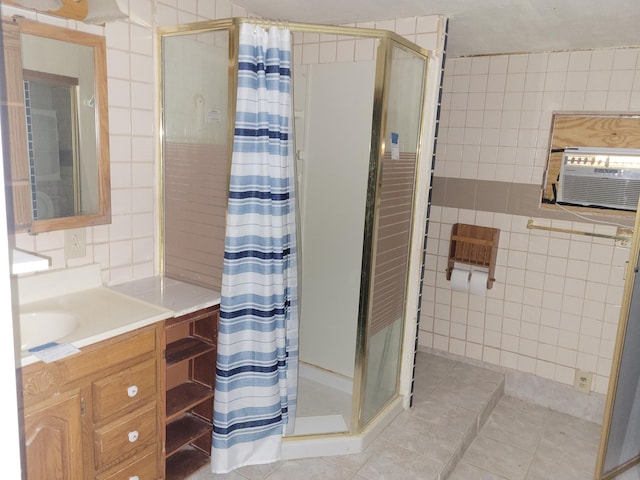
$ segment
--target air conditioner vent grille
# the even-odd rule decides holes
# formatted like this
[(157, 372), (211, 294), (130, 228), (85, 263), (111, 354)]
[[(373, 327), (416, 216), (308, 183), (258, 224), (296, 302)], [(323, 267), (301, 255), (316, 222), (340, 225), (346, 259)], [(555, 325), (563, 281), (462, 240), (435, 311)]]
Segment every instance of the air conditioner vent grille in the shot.
[(640, 149), (573, 147), (566, 147), (563, 154), (557, 191), (557, 202), (584, 206), (628, 210), (637, 210), (640, 193)]
[(640, 196), (640, 179), (630, 179), (565, 175), (563, 179), (562, 192), (562, 202), (571, 203), (587, 206), (597, 206), (620, 209), (631, 210), (636, 210), (638, 205), (638, 199)]

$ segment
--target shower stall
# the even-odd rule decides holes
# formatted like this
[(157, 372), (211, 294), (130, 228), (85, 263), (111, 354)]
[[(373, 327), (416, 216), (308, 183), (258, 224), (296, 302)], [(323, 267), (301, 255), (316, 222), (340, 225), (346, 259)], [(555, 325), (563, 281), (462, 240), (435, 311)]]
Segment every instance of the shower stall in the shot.
[[(299, 220), (299, 282), (300, 310), (298, 404), (293, 437), (285, 442), (285, 456), (299, 456), (286, 451), (288, 441), (294, 450), (297, 441), (308, 446), (312, 440), (331, 441), (356, 438), (379, 423), (383, 425), (402, 409), (399, 384), (404, 325), (407, 310), (415, 313), (416, 305), (407, 305), (406, 297), (423, 118), (428, 53), (402, 37), (388, 31), (287, 22), (293, 36), (293, 108)], [(161, 28), (160, 32), (161, 128), (163, 224), (162, 265), (164, 275), (217, 290), (221, 288), (227, 193), (234, 124), (238, 27), (242, 22), (269, 24), (263, 20), (237, 18)], [(343, 444), (336, 451), (324, 450), (320, 454), (357, 452), (363, 441), (355, 445)]]

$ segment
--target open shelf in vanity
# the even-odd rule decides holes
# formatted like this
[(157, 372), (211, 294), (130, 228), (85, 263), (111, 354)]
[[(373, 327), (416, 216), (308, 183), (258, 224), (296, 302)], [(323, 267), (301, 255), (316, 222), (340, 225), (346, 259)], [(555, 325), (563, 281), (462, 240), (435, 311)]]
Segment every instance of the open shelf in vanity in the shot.
[(213, 402), (215, 379), (216, 347), (219, 307), (213, 306), (171, 319), (165, 320), (165, 357), (166, 379), (165, 418), (166, 429), (165, 458), (165, 479), (170, 480), (183, 479), (209, 462), (212, 440)]

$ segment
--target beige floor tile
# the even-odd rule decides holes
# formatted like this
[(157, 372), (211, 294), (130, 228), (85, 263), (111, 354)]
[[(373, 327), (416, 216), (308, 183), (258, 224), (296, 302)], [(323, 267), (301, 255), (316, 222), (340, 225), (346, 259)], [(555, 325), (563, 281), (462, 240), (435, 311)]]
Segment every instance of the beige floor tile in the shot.
[(417, 379), (414, 383), (413, 394), (414, 400), (424, 398), (437, 393), (440, 389), (441, 384), (446, 381), (446, 379), (437, 377), (432, 377), (430, 378), (424, 377), (421, 379)]
[(291, 480), (295, 479), (314, 480), (325, 480), (329, 479), (336, 480), (350, 480), (354, 477), (354, 472), (340, 468), (334, 465), (321, 458), (309, 458), (311, 459), (292, 460), (284, 462), (273, 472), (266, 477), (269, 480)]
[[(473, 479), (477, 478), (465, 472), (463, 465), (471, 464), (511, 480), (521, 478), (523, 466), (526, 462), (526, 457), (517, 457), (513, 452), (528, 452), (531, 457), (524, 479), (529, 480), (592, 480), (599, 439), (600, 426), (571, 416), (550, 410), (528, 402), (510, 397), (503, 397), (494, 410), (482, 430), (453, 473), (452, 480)], [(514, 468), (513, 461), (520, 458), (520, 468)]]
[(464, 462), (503, 477), (509, 480), (523, 480), (533, 457), (533, 453), (527, 452), (511, 445), (508, 445), (483, 436), (481, 431), (479, 436), (475, 439), (463, 457)]
[(428, 396), (433, 397), (449, 404), (458, 406), (477, 413), (482, 411), (495, 390), (495, 385), (488, 389), (484, 389), (484, 386), (472, 385), (463, 383), (451, 382), (447, 381), (439, 385), (438, 391)]
[(504, 376), (502, 373), (469, 365), (457, 363), (454, 368), (450, 370), (447, 376), (448, 380), (475, 385), (480, 385), (485, 383), (489, 383), (495, 386), (503, 380)]
[(383, 433), (380, 439), (380, 443), (398, 445), (407, 449), (443, 463), (449, 458), (463, 437), (464, 432), (458, 432), (446, 426), (434, 424), (420, 418), (414, 417), (407, 413), (402, 413)]
[[(352, 455), (285, 461), (270, 465), (246, 467), (226, 475), (212, 475), (208, 466), (191, 476), (191, 480), (435, 480), (444, 463), (449, 460), (464, 434), (469, 432), (501, 382), (494, 372), (459, 363), (449, 359), (418, 352), (414, 389), (414, 408), (401, 414), (364, 453)], [(482, 429), (450, 476), (448, 480), (591, 480), (600, 433), (600, 426), (513, 397), (502, 397)], [(640, 480), (640, 474), (633, 472), (620, 480)]]
[(500, 401), (496, 407), (495, 412), (499, 412), (517, 417), (526, 419), (527, 422), (541, 426), (545, 425), (552, 413), (552, 410), (523, 400), (508, 396), (504, 396)]
[[(418, 352), (416, 358), (416, 378), (423, 374), (439, 374), (443, 376), (459, 364), (459, 362), (441, 356), (428, 354), (423, 352)], [(421, 370), (417, 370), (419, 366)]]
[(558, 465), (564, 465), (570, 469), (574, 469), (583, 473), (592, 475), (595, 468), (596, 459), (598, 450), (600, 433), (600, 426), (594, 423), (586, 421), (557, 412), (552, 412), (545, 427), (545, 431), (541, 439), (536, 452), (536, 457), (554, 462)]
[(507, 412), (496, 408), (482, 428), (482, 435), (497, 441), (514, 446), (531, 453), (534, 453), (544, 432), (544, 428), (528, 421), (527, 416), (514, 416)]
[(279, 467), (282, 462), (277, 462), (273, 463), (260, 465), (254, 465), (240, 468), (227, 474), (214, 474), (211, 472), (210, 465), (207, 465), (192, 475), (188, 477), (188, 480), (265, 480), (269, 474)]
[(534, 457), (525, 480), (593, 480), (593, 470), (586, 470), (582, 468), (574, 462), (559, 461), (555, 458), (542, 454)]
[(351, 471), (356, 472), (379, 450), (380, 439), (376, 439), (365, 451), (357, 454), (332, 456), (330, 457), (322, 457), (327, 461), (335, 465), (340, 468)]
[(452, 475), (446, 480), (506, 480), (505, 477), (499, 476), (463, 462), (458, 464), (458, 465)]
[(210, 465), (206, 465), (206, 466), (196, 472), (187, 478), (190, 480), (247, 480), (247, 478), (239, 473), (239, 471), (234, 471), (227, 474), (213, 474), (210, 469)]
[(546, 424), (547, 438), (554, 436), (558, 442), (562, 442), (562, 438), (574, 438), (580, 441), (585, 448), (597, 448), (601, 429), (601, 426), (595, 423), (587, 421), (558, 412), (552, 412)]
[(269, 474), (279, 467), (282, 462), (277, 462), (268, 464), (247, 466), (242, 468), (238, 469), (238, 473), (249, 480), (261, 480), (266, 479)]
[(436, 480), (441, 463), (437, 461), (415, 453), (414, 451), (392, 444), (388, 444), (384, 447), (377, 451), (357, 473), (366, 480)]
[(436, 395), (430, 395), (425, 398), (416, 398), (412, 407), (408, 413), (413, 416), (426, 420), (430, 423), (454, 429), (457, 431), (466, 431), (477, 417), (477, 413), (459, 406), (444, 401)]
[(575, 471), (580, 472), (584, 475), (588, 474), (592, 475), (595, 468), (597, 453), (597, 446), (592, 446), (593, 440), (590, 438), (582, 438), (572, 435), (565, 436), (563, 437), (554, 432), (546, 432), (540, 442), (536, 451), (536, 458), (539, 459), (543, 466), (548, 463), (564, 469), (568, 471)]

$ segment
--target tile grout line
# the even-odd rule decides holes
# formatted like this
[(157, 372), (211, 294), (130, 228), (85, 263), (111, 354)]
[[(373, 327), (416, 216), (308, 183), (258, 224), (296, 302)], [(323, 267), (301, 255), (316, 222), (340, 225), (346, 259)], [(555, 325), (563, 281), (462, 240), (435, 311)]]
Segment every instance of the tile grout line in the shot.
[(478, 414), (474, 420), (470, 429), (463, 436), (460, 443), (455, 451), (451, 455), (438, 474), (435, 480), (447, 480), (463, 457), (466, 452), (485, 424), (502, 397), (504, 396), (505, 379), (504, 375), (485, 405)]

